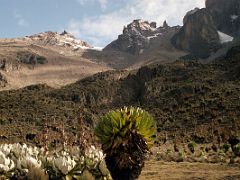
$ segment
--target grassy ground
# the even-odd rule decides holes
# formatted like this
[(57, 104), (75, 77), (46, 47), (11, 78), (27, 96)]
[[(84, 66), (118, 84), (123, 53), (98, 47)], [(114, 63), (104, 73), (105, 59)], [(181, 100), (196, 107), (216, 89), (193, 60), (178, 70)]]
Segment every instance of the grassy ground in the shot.
[(159, 161), (147, 161), (141, 175), (138, 180), (144, 180), (148, 179), (155, 180), (172, 180), (176, 179), (183, 180), (194, 180), (198, 179), (205, 180), (236, 180), (240, 179), (240, 165), (213, 164), (199, 163), (167, 163)]

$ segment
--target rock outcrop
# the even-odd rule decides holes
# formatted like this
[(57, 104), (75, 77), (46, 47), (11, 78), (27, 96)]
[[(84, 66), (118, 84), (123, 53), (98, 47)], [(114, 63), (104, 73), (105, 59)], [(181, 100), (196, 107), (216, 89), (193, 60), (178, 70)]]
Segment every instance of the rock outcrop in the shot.
[(46, 58), (44, 57), (29, 51), (20, 51), (18, 52), (17, 53), (17, 58), (20, 63), (32, 65), (42, 64), (46, 64), (48, 62)]
[(0, 88), (2, 88), (6, 86), (7, 85), (7, 81), (5, 77), (1, 74), (1, 71), (0, 74)]
[(183, 19), (183, 23), (184, 25), (187, 21), (190, 15), (194, 14), (195, 13), (200, 9), (198, 8), (194, 8), (196, 9), (191, 10), (188, 12), (187, 13), (184, 17)]
[(183, 50), (188, 51), (192, 54), (196, 56), (201, 58), (205, 58), (209, 56), (212, 52), (217, 50), (220, 46), (220, 41), (217, 29), (210, 13), (207, 9), (203, 8), (204, 9), (196, 9), (187, 13), (187, 14), (184, 18), (184, 24), (182, 28), (173, 36), (172, 41), (173, 45), (177, 48)]
[(225, 47), (225, 43), (230, 43), (235, 40), (236, 41), (240, 40), (240, 0), (206, 0), (206, 8), (200, 9), (196, 8), (188, 12), (185, 16), (183, 20), (183, 26), (179, 32), (172, 38), (172, 43), (176, 48), (190, 52), (191, 56), (205, 58), (209, 56), (221, 47)]
[(218, 30), (224, 33), (236, 38), (240, 38), (240, 1), (238, 0), (206, 0), (206, 7), (211, 14), (213, 18), (214, 23), (215, 23)]
[(143, 53), (143, 51), (149, 47), (151, 40), (156, 38), (164, 34), (173, 28), (177, 28), (168, 26), (167, 22), (166, 21), (164, 22), (162, 27), (157, 27), (156, 23), (155, 22), (151, 22), (140, 20), (134, 20), (133, 22), (126, 26), (123, 30), (123, 34), (119, 35), (117, 40), (114, 41), (108, 45), (104, 48), (104, 51), (108, 51), (110, 50), (126, 52), (134, 55), (138, 55)]

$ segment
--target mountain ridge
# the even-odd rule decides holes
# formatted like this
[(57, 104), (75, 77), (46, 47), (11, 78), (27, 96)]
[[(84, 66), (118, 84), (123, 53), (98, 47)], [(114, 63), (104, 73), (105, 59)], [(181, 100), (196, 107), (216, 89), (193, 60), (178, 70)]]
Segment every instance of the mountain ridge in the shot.
[(93, 74), (99, 72), (112, 69), (103, 63), (98, 63), (82, 57), (83, 52), (89, 49), (93, 49), (94, 48), (83, 41), (75, 39), (73, 36), (65, 31), (61, 34), (49, 31), (30, 36), (13, 39), (0, 39), (0, 72), (5, 78), (7, 82), (2, 90), (19, 88), (33, 84), (46, 83), (53, 87), (60, 87), (73, 82), (77, 81), (77, 80)]

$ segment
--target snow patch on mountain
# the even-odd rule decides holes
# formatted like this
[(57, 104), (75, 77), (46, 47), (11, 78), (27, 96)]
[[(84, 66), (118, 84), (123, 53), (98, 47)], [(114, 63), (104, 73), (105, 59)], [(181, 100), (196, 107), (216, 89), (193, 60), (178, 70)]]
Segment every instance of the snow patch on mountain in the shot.
[(162, 35), (162, 33), (157, 33), (151, 36), (146, 37), (150, 40), (151, 39), (156, 38)]
[(232, 21), (236, 21), (234, 20), (238, 19), (239, 16), (237, 15), (231, 15), (230, 17)]
[(219, 34), (220, 41), (222, 44), (225, 43), (233, 41), (234, 38), (233, 37), (226, 34), (220, 31), (218, 31), (218, 36)]

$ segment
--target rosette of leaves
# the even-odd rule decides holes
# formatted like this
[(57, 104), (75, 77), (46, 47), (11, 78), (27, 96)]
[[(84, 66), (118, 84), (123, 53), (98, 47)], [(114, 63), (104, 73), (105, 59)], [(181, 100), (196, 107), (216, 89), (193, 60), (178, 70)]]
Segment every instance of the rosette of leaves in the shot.
[(1, 148), (0, 151), (0, 179), (10, 179), (8, 178), (12, 177), (14, 169), (15, 169), (15, 164), (5, 153), (1, 151)]
[(113, 179), (135, 179), (139, 176), (144, 165), (144, 161), (146, 156), (154, 142), (156, 135), (156, 123), (152, 116), (148, 112), (141, 109), (142, 108), (126, 107), (124, 108), (109, 112), (104, 116), (100, 120), (95, 129), (95, 133), (102, 145), (103, 150), (106, 155), (106, 162), (107, 166), (111, 173)]

